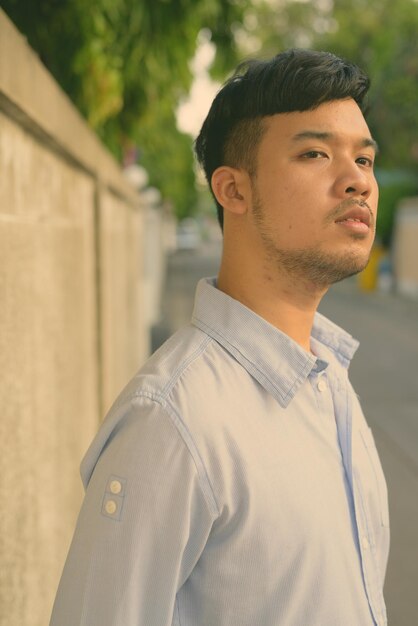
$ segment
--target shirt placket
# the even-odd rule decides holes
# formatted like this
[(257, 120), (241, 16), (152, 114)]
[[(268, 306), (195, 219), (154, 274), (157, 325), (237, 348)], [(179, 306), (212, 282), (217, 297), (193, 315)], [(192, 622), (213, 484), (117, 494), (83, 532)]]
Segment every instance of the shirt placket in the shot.
[(376, 626), (385, 626), (387, 622), (385, 607), (381, 589), (379, 572), (375, 551), (376, 547), (374, 543), (373, 535), (370, 528), (365, 507), (365, 499), (361, 485), (361, 481), (357, 480), (352, 464), (352, 398), (349, 390), (348, 379), (337, 376), (335, 382), (334, 405), (338, 436), (345, 469), (353, 501), (357, 533), (358, 547), (360, 553), (363, 576), (368, 600)]

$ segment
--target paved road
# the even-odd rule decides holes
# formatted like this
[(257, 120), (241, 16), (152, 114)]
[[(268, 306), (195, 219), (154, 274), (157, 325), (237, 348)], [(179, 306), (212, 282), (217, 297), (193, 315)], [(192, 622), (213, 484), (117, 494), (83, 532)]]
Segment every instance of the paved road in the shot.
[[(323, 300), (320, 310), (360, 340), (361, 344), (351, 367), (351, 379), (360, 397), (365, 414), (374, 434), (388, 483), (391, 520), (391, 549), (385, 591), (390, 626), (418, 626), (418, 303), (388, 294), (359, 294), (354, 279), (335, 286)], [(216, 274), (219, 261), (219, 246), (207, 245), (199, 252), (178, 251), (169, 258), (162, 323), (154, 332), (154, 348), (179, 327), (188, 322), (191, 313), (195, 286), (200, 277)]]

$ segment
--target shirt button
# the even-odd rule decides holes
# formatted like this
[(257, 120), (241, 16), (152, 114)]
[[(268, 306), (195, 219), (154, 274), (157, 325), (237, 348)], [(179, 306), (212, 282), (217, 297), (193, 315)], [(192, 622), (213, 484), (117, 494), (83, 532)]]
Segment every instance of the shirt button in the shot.
[(325, 390), (327, 387), (327, 385), (324, 379), (322, 378), (318, 381), (317, 387), (320, 392), (326, 391)]
[(105, 505), (105, 509), (106, 511), (109, 515), (113, 515), (115, 513), (117, 509), (117, 505), (115, 501), (113, 500), (108, 500)]
[(115, 494), (119, 494), (121, 492), (122, 488), (122, 486), (120, 482), (116, 480), (112, 480), (110, 484), (110, 489), (111, 493)]
[(366, 536), (363, 536), (362, 539), (362, 546), (364, 549), (368, 549), (369, 547), (369, 542)]

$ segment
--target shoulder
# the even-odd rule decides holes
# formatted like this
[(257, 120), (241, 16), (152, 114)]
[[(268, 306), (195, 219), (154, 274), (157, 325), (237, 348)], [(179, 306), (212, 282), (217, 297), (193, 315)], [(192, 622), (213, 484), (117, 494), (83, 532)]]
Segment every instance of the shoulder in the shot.
[(110, 413), (118, 412), (120, 407), (129, 403), (147, 400), (158, 404), (170, 414), (186, 415), (190, 409), (199, 407), (200, 413), (213, 404), (218, 397), (220, 403), (225, 401), (225, 395), (231, 395), (232, 390), (239, 387), (248, 376), (247, 372), (225, 348), (209, 335), (198, 328), (190, 325), (177, 332), (154, 353), (123, 390), (111, 408)]
[(122, 391), (107, 414), (83, 461), (81, 470), (84, 484), (87, 485), (98, 461), (105, 451), (129, 447), (133, 456), (140, 451), (154, 449), (160, 439), (164, 444), (159, 446), (160, 454), (165, 449), (182, 455), (186, 453), (202, 478), (205, 474), (199, 444), (201, 438), (198, 433), (208, 421), (208, 416), (217, 410), (214, 404), (222, 402), (222, 395), (228, 370), (238, 366), (228, 362), (235, 361), (217, 342), (204, 332), (192, 326), (188, 326), (176, 333), (149, 359)]

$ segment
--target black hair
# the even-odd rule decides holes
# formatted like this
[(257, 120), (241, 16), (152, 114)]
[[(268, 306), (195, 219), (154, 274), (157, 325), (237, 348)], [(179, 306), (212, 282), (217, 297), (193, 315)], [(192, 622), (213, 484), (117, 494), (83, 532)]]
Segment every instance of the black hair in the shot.
[[(255, 166), (255, 153), (264, 131), (262, 118), (280, 113), (313, 110), (324, 102), (352, 98), (365, 114), (365, 97), (370, 85), (369, 78), (359, 67), (330, 53), (304, 49), (290, 49), (266, 61), (250, 60), (240, 64), (235, 72), (216, 95), (195, 143), (195, 149), (198, 160), (203, 168), (210, 188), (212, 174), (219, 166), (244, 167), (252, 176)], [(223, 209), (214, 196), (220, 225), (223, 230)]]

